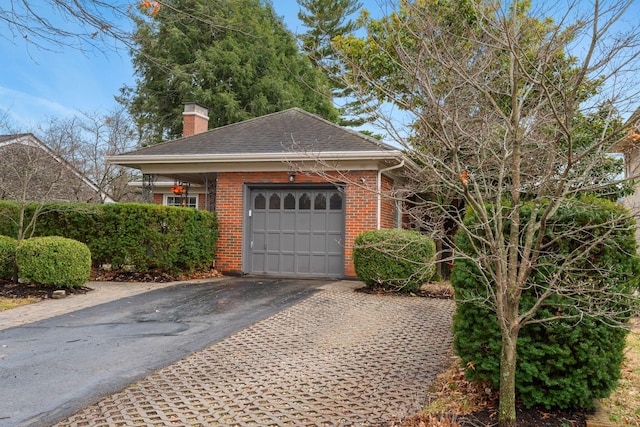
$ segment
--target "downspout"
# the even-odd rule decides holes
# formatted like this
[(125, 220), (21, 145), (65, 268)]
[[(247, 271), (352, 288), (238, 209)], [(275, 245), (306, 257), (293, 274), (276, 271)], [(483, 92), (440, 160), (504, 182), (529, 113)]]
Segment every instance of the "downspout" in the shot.
[(403, 158), (402, 161), (398, 164), (378, 171), (377, 184), (377, 229), (380, 230), (381, 226), (381, 198), (382, 182), (381, 184), (382, 174), (385, 172), (399, 168), (404, 166), (405, 161)]

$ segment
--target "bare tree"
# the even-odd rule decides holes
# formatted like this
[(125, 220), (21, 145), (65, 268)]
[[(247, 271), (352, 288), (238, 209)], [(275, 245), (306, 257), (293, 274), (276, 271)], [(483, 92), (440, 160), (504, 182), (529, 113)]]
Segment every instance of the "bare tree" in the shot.
[[(36, 47), (49, 50), (70, 47), (84, 51), (91, 48), (106, 49), (116, 49), (119, 41), (128, 47), (130, 38), (130, 15), (137, 11), (130, 1), (107, 1), (85, 0), (72, 1), (60, 0), (48, 0), (37, 2), (26, 0), (11, 0), (0, 5), (0, 24), (7, 29), (0, 32), (4, 38), (13, 41), (21, 39)], [(146, 9), (158, 2), (140, 2), (136, 5)]]
[(40, 131), (42, 138), (53, 151), (57, 153), (96, 185), (100, 191), (107, 193), (116, 201), (133, 201), (138, 199), (138, 195), (134, 189), (127, 184), (138, 178), (132, 170), (110, 164), (105, 160), (106, 156), (118, 154), (134, 149), (138, 144), (137, 133), (130, 117), (122, 107), (105, 114), (95, 113), (87, 113), (67, 119), (50, 119), (46, 126), (41, 127)]
[(73, 189), (64, 178), (67, 170), (63, 167), (52, 157), (52, 153), (30, 143), (30, 134), (19, 135), (20, 142), (0, 147), (0, 199), (15, 201), (18, 205), (18, 216), (6, 219), (16, 222), (17, 230), (17, 240), (19, 241), (30, 236), (34, 231), (36, 221), (45, 204), (38, 204), (32, 216), (26, 216), (27, 205), (35, 201), (49, 201), (61, 197), (66, 197)]
[[(622, 118), (637, 107), (640, 32), (632, 11), (634, 1), (593, 1), (591, 8), (579, 8), (583, 3), (571, 2), (562, 10), (532, 10), (523, 2), (482, 1), (446, 2), (428, 0), (421, 2), (401, 1), (397, 13), (368, 25), (368, 36), (363, 39), (352, 37), (339, 39), (336, 44), (349, 71), (349, 84), (365, 103), (376, 102), (380, 122), (414, 162), (406, 192), (414, 203), (413, 216), (437, 238), (442, 238), (442, 223), (448, 221), (475, 242), (478, 256), (470, 257), (454, 246), (452, 258), (467, 257), (483, 275), (490, 298), (478, 301), (494, 310), (502, 335), (499, 418), (501, 426), (515, 426), (515, 376), (518, 333), (528, 323), (548, 320), (534, 317), (555, 295), (571, 296), (583, 295), (588, 303), (577, 306), (581, 315), (603, 317), (615, 323), (616, 315), (599, 311), (597, 302), (620, 296), (608, 294), (609, 288), (593, 288), (591, 283), (565, 283), (562, 275), (550, 276), (533, 307), (524, 308), (520, 301), (524, 290), (532, 286), (532, 272), (544, 268), (545, 235), (552, 217), (564, 203), (584, 193), (617, 194), (622, 180), (611, 177), (609, 150), (625, 135)], [(561, 269), (581, 264), (590, 247), (605, 242), (608, 236), (592, 236), (583, 248), (558, 261)], [(455, 201), (473, 210), (480, 227), (471, 228), (464, 224), (464, 209), (452, 208)], [(622, 227), (623, 221), (611, 220), (610, 228)], [(533, 207), (531, 215), (522, 215), (524, 205)], [(566, 237), (585, 230), (565, 230)], [(397, 126), (403, 118), (409, 127)]]

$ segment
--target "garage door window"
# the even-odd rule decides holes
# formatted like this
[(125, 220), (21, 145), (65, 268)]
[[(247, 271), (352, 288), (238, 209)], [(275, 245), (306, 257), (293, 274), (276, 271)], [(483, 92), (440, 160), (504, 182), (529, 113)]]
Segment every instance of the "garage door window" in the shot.
[(303, 193), (300, 197), (299, 202), (299, 209), (302, 210), (310, 210), (311, 208), (311, 200), (308, 194), (307, 193)]
[(330, 210), (342, 210), (342, 195), (336, 192), (331, 196), (330, 201)]
[(254, 205), (255, 209), (259, 209), (262, 210), (266, 208), (266, 200), (265, 196), (261, 193), (258, 193), (255, 198)]
[(314, 209), (317, 210), (325, 210), (326, 208), (326, 198), (324, 194), (320, 193), (316, 195), (314, 203)]
[(273, 193), (270, 198), (269, 207), (269, 209), (273, 209), (275, 210), (280, 209), (280, 197), (277, 193)]
[(285, 196), (284, 205), (284, 209), (288, 210), (292, 210), (295, 209), (295, 204), (296, 200), (295, 196), (291, 193), (289, 193)]

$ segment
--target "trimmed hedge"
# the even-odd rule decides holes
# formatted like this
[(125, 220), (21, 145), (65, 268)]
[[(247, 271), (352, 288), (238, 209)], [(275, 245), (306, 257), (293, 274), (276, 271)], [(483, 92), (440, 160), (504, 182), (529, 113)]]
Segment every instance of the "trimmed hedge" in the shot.
[[(592, 317), (559, 318), (555, 321), (525, 325), (519, 333), (516, 378), (516, 392), (526, 407), (541, 406), (548, 408), (593, 408), (594, 400), (608, 396), (619, 378), (624, 354), (626, 331), (609, 325), (604, 318), (596, 315)], [(545, 241), (548, 246), (530, 280), (528, 288), (523, 290), (520, 306), (521, 313), (533, 306), (552, 274), (562, 274), (563, 285), (570, 290), (572, 284), (588, 281), (597, 289), (607, 288), (612, 292), (629, 295), (639, 286), (640, 264), (636, 251), (635, 225), (621, 205), (604, 200), (589, 198), (566, 203), (549, 221)], [(468, 259), (456, 259), (451, 278), (458, 304), (454, 319), (454, 347), (464, 366), (474, 366), (465, 373), (470, 380), (490, 381), (497, 390), (499, 383), (501, 336), (495, 313), (484, 304), (477, 302), (488, 299), (488, 288), (474, 263)], [(575, 294), (571, 298), (555, 295), (539, 311), (535, 319), (579, 315), (577, 306), (595, 304), (603, 312), (617, 313), (615, 321), (626, 322), (635, 309), (627, 298), (593, 300), (593, 296)], [(455, 236), (456, 248), (474, 257), (478, 254), (468, 236), (460, 232)], [(588, 251), (584, 258), (572, 265), (562, 265), (562, 260), (570, 254), (583, 250)], [(585, 242), (592, 242), (594, 237), (607, 235), (611, 233), (603, 243), (586, 249)], [(526, 206), (521, 210), (524, 224), (532, 213), (532, 206)], [(478, 224), (472, 212), (466, 219), (467, 226), (472, 228)], [(478, 241), (475, 248), (482, 248)]]
[(30, 283), (35, 283), (60, 287), (80, 287), (89, 280), (91, 268), (91, 254), (89, 248), (84, 244), (75, 240), (53, 236), (51, 237), (35, 237), (21, 241), (17, 248), (16, 259), (20, 279)]
[(15, 269), (15, 258), (17, 245), (17, 241), (13, 238), (6, 236), (0, 235), (0, 279), (7, 280), (13, 278), (14, 273)]
[[(213, 263), (218, 234), (218, 227), (216, 215), (209, 212), (192, 209), (145, 204), (118, 204), (46, 203), (37, 221), (34, 236), (61, 236), (84, 242), (91, 251), (94, 267), (109, 263), (115, 268), (126, 265), (133, 265), (138, 270), (158, 269), (171, 273), (190, 272), (207, 268)], [(12, 236), (17, 233), (15, 225), (2, 218), (8, 215), (16, 215), (17, 211), (14, 203), (0, 203), (0, 232)], [(26, 216), (30, 217), (38, 205), (30, 205), (27, 209)]]
[(364, 231), (356, 237), (353, 252), (353, 260), (356, 274), (369, 287), (381, 286), (387, 289), (393, 289), (405, 292), (411, 292), (430, 280), (433, 276), (435, 271), (435, 258), (436, 248), (433, 240), (416, 231), (396, 229)]

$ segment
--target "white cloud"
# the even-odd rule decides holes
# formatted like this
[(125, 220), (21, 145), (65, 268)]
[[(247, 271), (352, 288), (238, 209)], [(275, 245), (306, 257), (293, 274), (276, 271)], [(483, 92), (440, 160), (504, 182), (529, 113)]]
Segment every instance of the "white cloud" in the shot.
[(35, 127), (48, 117), (70, 117), (78, 114), (77, 110), (70, 108), (48, 99), (23, 92), (0, 86), (0, 116), (7, 114), (9, 121), (8, 125), (15, 130), (29, 130)]

